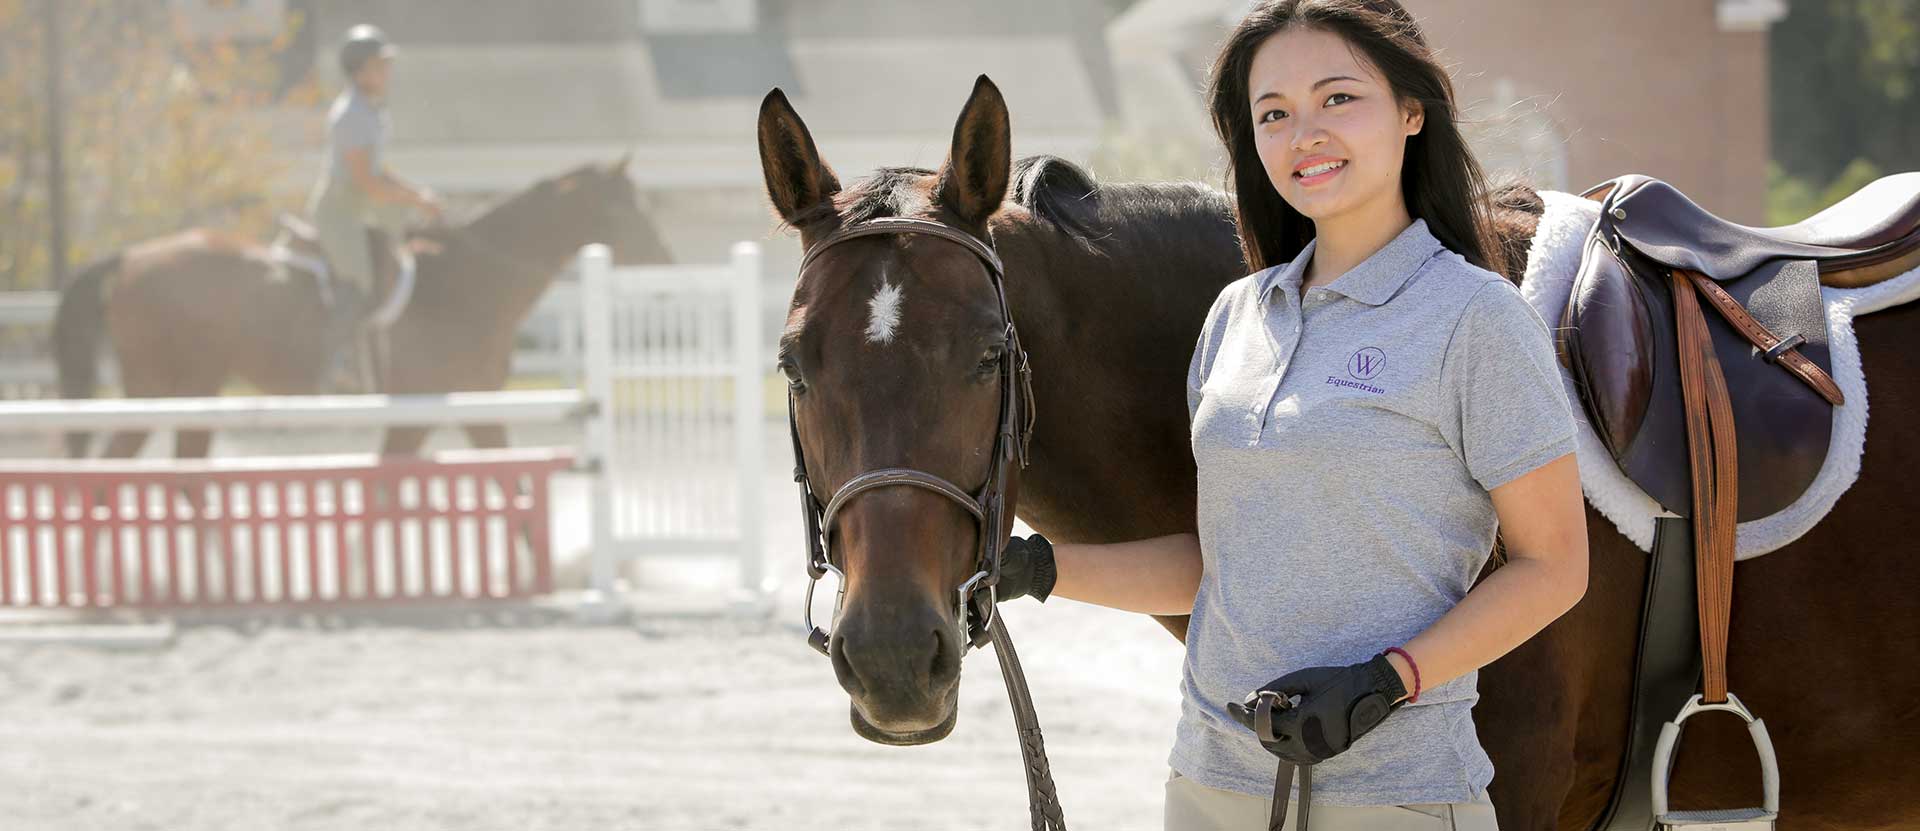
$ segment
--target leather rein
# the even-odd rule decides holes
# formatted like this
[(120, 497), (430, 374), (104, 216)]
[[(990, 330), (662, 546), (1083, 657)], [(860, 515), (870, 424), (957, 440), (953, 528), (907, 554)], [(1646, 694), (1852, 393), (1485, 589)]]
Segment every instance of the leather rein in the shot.
[(792, 391), (788, 395), (789, 428), (806, 534), (808, 584), (803, 614), (809, 645), (824, 655), (831, 653), (831, 635), (812, 621), (812, 597), (819, 580), (831, 571), (839, 584), (833, 615), (837, 619), (845, 596), (846, 576), (832, 561), (830, 536), (839, 512), (859, 494), (886, 487), (916, 487), (944, 496), (971, 515), (979, 527), (975, 572), (956, 589), (956, 617), (964, 650), (993, 643), (1016, 721), (1027, 780), (1031, 823), (1034, 831), (1064, 831), (1065, 826), (1030, 693), (1004, 622), (995, 614), (1003, 548), (1001, 540), (1010, 465), (1027, 466), (1035, 413), (1028, 356), (1021, 346), (1004, 290), (1004, 264), (991, 246), (966, 231), (933, 220), (885, 217), (842, 227), (809, 246), (800, 263), (801, 274), (825, 251), (843, 242), (864, 237), (911, 235), (931, 236), (962, 246), (985, 265), (1006, 327), (999, 369), (1001, 403), (988, 478), (972, 493), (942, 477), (916, 469), (897, 467), (869, 470), (845, 482), (823, 506), (809, 480)]

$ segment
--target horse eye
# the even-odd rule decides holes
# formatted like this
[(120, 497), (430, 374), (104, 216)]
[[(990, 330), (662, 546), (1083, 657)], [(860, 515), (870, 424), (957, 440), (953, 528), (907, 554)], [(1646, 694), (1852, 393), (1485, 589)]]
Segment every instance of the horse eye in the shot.
[(798, 365), (789, 359), (783, 358), (778, 361), (777, 367), (786, 377), (790, 387), (799, 390), (804, 384)]
[(985, 353), (976, 367), (976, 371), (982, 374), (992, 374), (997, 372), (1004, 352), (1004, 347), (994, 346)]

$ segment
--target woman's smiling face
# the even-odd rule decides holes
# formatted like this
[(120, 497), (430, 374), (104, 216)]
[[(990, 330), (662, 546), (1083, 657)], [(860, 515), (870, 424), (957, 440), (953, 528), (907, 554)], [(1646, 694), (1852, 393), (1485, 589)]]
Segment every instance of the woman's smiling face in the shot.
[(1275, 34), (1258, 47), (1249, 70), (1248, 87), (1256, 147), (1271, 184), (1294, 209), (1316, 222), (1354, 212), (1370, 213), (1402, 203), (1400, 182), (1407, 137), (1418, 132), (1423, 121), (1416, 104), (1410, 113), (1402, 109), (1385, 79), (1338, 34), (1313, 28), (1293, 27)]

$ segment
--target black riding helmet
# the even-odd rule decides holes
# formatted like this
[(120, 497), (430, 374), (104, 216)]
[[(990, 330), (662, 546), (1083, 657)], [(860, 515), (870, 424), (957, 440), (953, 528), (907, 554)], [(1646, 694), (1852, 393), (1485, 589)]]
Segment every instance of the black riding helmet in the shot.
[(339, 51), (339, 64), (346, 76), (352, 77), (366, 61), (376, 56), (392, 57), (398, 51), (380, 28), (371, 24), (358, 24), (349, 29)]

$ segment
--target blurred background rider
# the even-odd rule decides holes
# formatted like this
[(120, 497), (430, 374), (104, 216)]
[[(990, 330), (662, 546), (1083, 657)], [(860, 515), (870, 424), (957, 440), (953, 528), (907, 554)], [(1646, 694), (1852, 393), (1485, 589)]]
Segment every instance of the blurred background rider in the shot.
[(328, 312), (329, 385), (341, 390), (366, 390), (372, 387), (355, 358), (363, 325), (376, 304), (376, 259), (368, 230), (378, 230), (398, 260), (406, 261), (403, 229), (414, 208), (437, 220), (441, 211), (439, 199), (428, 189), (402, 180), (385, 167), (383, 151), (391, 128), (387, 97), (396, 48), (379, 28), (365, 23), (349, 29), (337, 56), (348, 85), (329, 109), (327, 161), (307, 205), (332, 270), (333, 303)]

